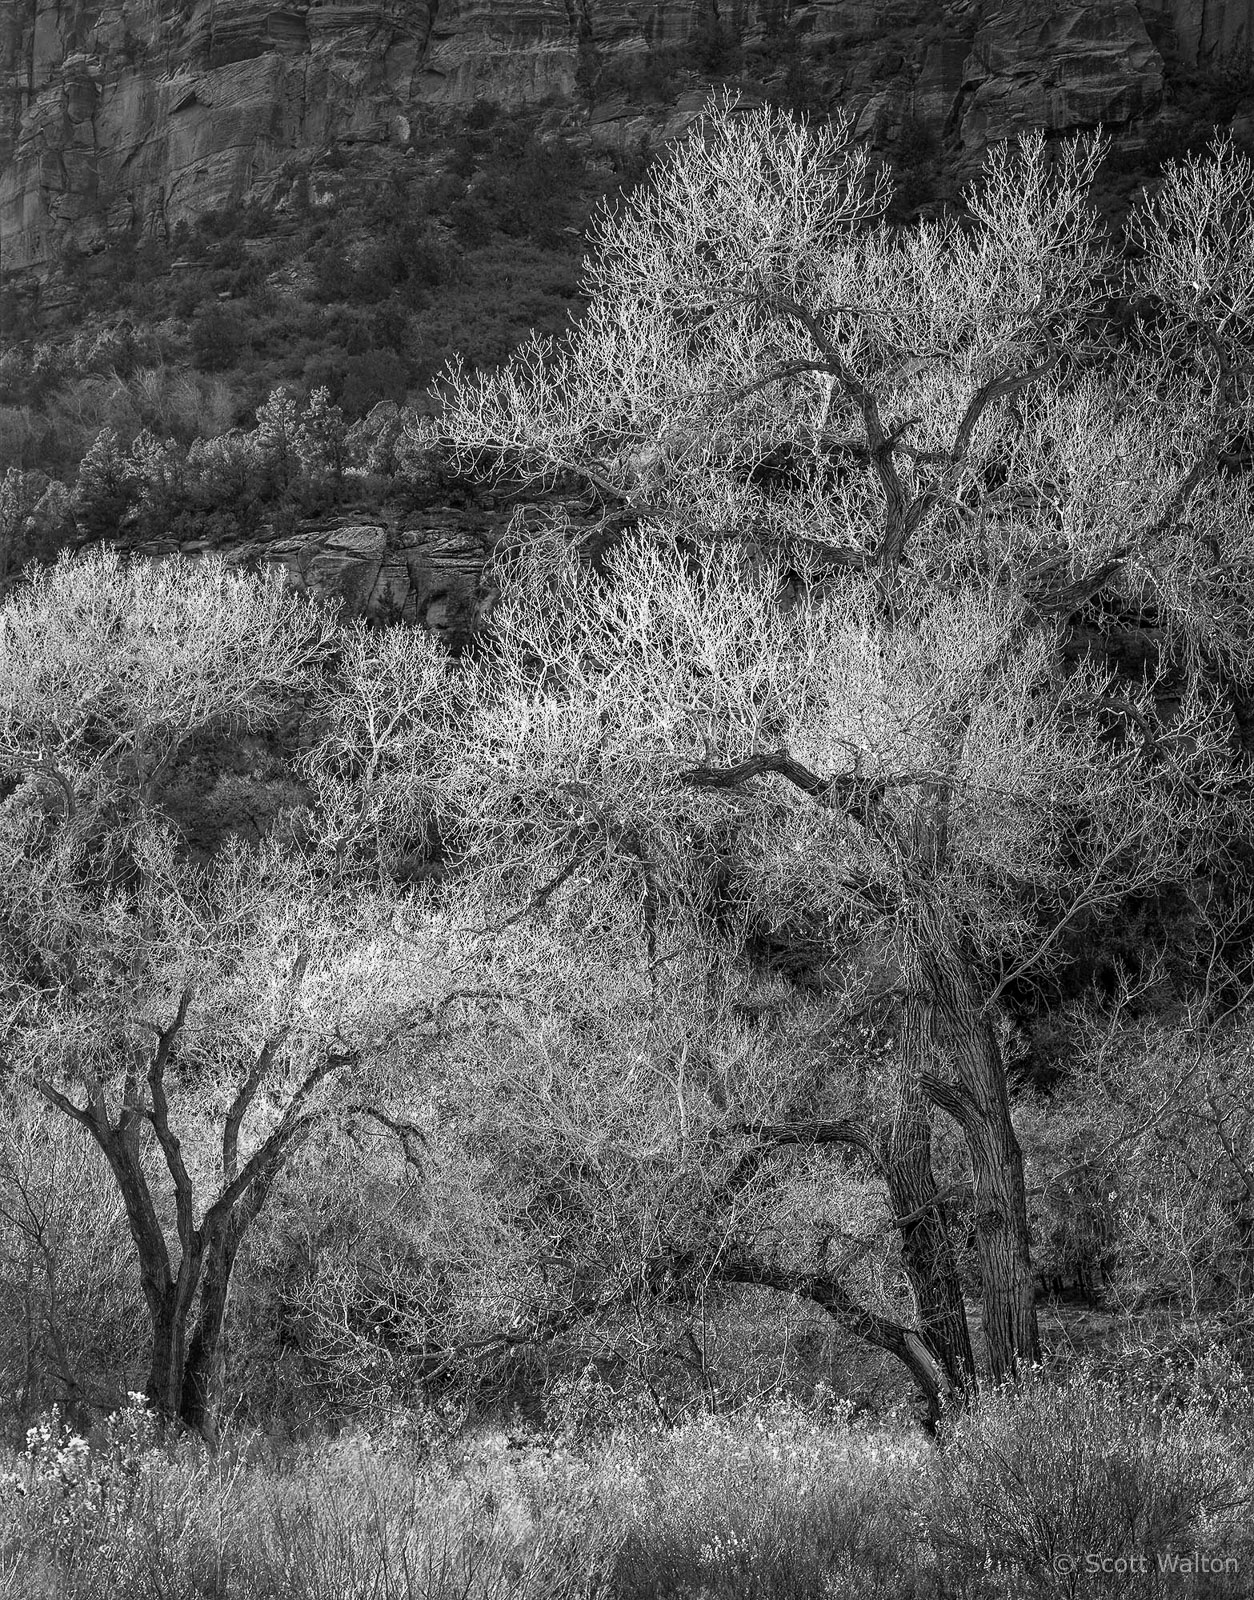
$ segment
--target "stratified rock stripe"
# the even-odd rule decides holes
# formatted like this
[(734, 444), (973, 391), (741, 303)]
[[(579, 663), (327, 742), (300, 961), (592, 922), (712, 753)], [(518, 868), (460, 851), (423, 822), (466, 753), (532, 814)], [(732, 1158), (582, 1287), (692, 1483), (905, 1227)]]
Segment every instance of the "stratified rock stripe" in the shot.
[(370, 6), (302, 1), (274, 7), (236, 0), (0, 0), (0, 269), (38, 265), (56, 256), (69, 240), (87, 249), (136, 225), (153, 232), (259, 192), (292, 155), (348, 141), (409, 141), (409, 114), (424, 106), (466, 105), (484, 96), (509, 106), (591, 92), (590, 129), (607, 143), (657, 131), (658, 117), (598, 84), (647, 52), (709, 39), (713, 31), (747, 42), (792, 32), (821, 65), (824, 92), (853, 112), (862, 131), (875, 137), (913, 115), (963, 153), (1030, 125), (1061, 129), (1098, 122), (1117, 127), (1153, 111), (1163, 88), (1161, 46), (1205, 68), (1248, 64), (1254, 29), (1254, 0), (947, 0), (823, 0), (807, 5), (770, 0), (383, 0)]

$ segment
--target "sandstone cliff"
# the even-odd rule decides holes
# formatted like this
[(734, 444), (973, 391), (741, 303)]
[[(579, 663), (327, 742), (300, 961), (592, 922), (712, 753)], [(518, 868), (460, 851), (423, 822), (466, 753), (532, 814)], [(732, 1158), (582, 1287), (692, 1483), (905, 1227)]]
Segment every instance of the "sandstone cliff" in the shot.
[(871, 136), (911, 118), (960, 155), (1029, 124), (1062, 129), (1098, 122), (1133, 130), (1161, 104), (1165, 59), (1210, 72), (1249, 70), (1254, 0), (948, 0), (940, 8), (923, 0), (432, 0), (385, 0), (367, 7), (344, 0), (297, 0), (271, 7), (250, 0), (0, 0), (0, 269), (39, 265), (73, 242), (82, 249), (131, 228), (150, 231), (278, 188), (285, 163), (336, 144), (366, 141), (412, 142), (418, 115), (430, 107), (467, 105), (482, 97), (511, 105), (551, 98), (584, 116), (592, 138), (628, 142), (675, 122), (674, 109), (645, 108), (631, 93), (632, 69), (678, 51), (697, 61), (725, 45), (757, 46), (765, 63), (803, 54), (824, 101), (846, 105)]

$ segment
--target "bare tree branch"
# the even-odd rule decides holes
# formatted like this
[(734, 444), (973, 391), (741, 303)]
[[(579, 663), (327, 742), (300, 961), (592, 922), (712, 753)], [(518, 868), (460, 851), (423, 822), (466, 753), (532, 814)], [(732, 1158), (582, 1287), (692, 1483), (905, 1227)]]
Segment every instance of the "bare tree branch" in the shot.
[(170, 1127), (164, 1080), (169, 1058), (183, 1030), (194, 991), (188, 986), (182, 992), (174, 1018), (162, 1032), (152, 1056), (147, 1076), (151, 1101), (148, 1115), (162, 1150), (175, 1190), (177, 1227), (180, 1243), (185, 1253), (191, 1248), (194, 1233), (193, 1188), (182, 1154), (180, 1141)]
[(345, 1114), (362, 1116), (378, 1123), (394, 1134), (400, 1142), (405, 1162), (421, 1174), (425, 1171), (423, 1163), (411, 1150), (409, 1142), (413, 1138), (424, 1150), (429, 1146), (425, 1131), (414, 1122), (386, 1114), (377, 1107), (365, 1102), (354, 1102), (344, 1108)]
[[(235, 1096), (224, 1120), (222, 1142), (223, 1172), (228, 1182), (236, 1176), (238, 1161), (238, 1139), (243, 1120), (258, 1090), (290, 1035), (290, 1025), (284, 1025), (264, 1043)], [(299, 950), (288, 981), (289, 992), (294, 996), (303, 980), (309, 961), (309, 951), (306, 945)]]
[(744, 1133), (761, 1141), (763, 1148), (772, 1149), (793, 1145), (806, 1147), (839, 1144), (855, 1148), (879, 1168), (882, 1164), (875, 1142), (866, 1126), (852, 1119), (788, 1123), (755, 1123), (741, 1125)]
[(859, 1304), (835, 1275), (822, 1272), (803, 1273), (775, 1267), (749, 1257), (734, 1257), (721, 1264), (717, 1272), (723, 1281), (770, 1288), (794, 1297), (811, 1300), (867, 1342), (894, 1355), (907, 1366), (925, 1397), (934, 1416), (944, 1385), (942, 1365), (920, 1331), (883, 1316)]
[(97, 1130), (92, 1110), (78, 1105), (44, 1079), (37, 1079), (35, 1085), (39, 1093), (52, 1105), (72, 1119), (93, 1132)]
[(1062, 350), (1054, 346), (1045, 361), (1018, 374), (1007, 370), (996, 374), (978, 388), (969, 403), (956, 431), (948, 455), (949, 464), (957, 465), (965, 458), (975, 431), (986, 410), (997, 401), (1010, 398), (1049, 374), (1058, 364), (1062, 355)]

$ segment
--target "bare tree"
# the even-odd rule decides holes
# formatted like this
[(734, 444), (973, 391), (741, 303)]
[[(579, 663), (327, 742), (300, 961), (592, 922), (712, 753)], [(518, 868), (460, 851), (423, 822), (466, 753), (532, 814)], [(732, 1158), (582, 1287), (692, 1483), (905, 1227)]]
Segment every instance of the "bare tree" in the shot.
[(5, 1403), (27, 1419), (61, 1396), (73, 1410), (83, 1403), (111, 1411), (125, 1402), (122, 1386), (98, 1384), (100, 1372), (125, 1370), (143, 1339), (143, 1315), (122, 1199), (106, 1178), (101, 1154), (86, 1135), (45, 1104), (40, 1097), (8, 1083), (0, 1139), (0, 1300), (6, 1311), (0, 1338), (0, 1367), (6, 1375)]
[(1068, 1200), (1080, 1236), (1101, 1241), (1100, 1269), (1114, 1303), (1129, 1316), (1161, 1314), (1164, 1310), (1201, 1328), (1247, 1336), (1254, 1310), (1254, 1067), (1242, 1006), (1183, 1005), (1169, 990), (1152, 1010), (1130, 1002), (1126, 994), (1100, 1017), (1087, 1008), (1069, 1018), (1076, 1066), (1058, 1107), (1057, 1126), (1071, 1131), (1071, 1139), (1039, 1161), (1042, 1199), (1057, 1209)]
[(212, 564), (129, 564), (105, 554), (62, 562), (9, 601), (0, 619), (0, 746), (14, 774), (0, 826), (3, 985), (8, 1063), (99, 1145), (126, 1210), (151, 1330), (146, 1391), (154, 1408), (216, 1437), (229, 1287), (239, 1249), (285, 1165), (333, 1106), (336, 1083), (364, 1073), (440, 1006), (457, 960), (454, 933), (432, 954), (403, 932), (404, 905), (328, 882), (317, 863), (276, 838), (254, 851), (228, 844), (208, 865), (198, 866), (160, 813), (161, 780), (191, 739), (270, 722), (309, 681), (309, 664), (328, 638), (328, 623), (284, 596), (281, 588)]
[[(867, 624), (866, 595), (850, 588), (804, 609), (778, 609), (778, 571), (754, 570), (725, 548), (701, 558), (659, 548), (657, 539), (630, 544), (614, 562), (610, 593), (595, 593), (573, 558), (556, 589), (526, 582), (504, 607), (463, 783), (466, 807), (496, 839), (512, 828), (517, 858), (558, 878), (577, 859), (579, 872), (634, 871), (638, 905), (685, 906), (698, 923), (720, 901), (747, 925), (809, 943), (821, 987), (846, 996), (849, 1008), (888, 1003), (900, 1076), (896, 1105), (882, 1132), (848, 1121), (820, 1135), (876, 1155), (903, 1223), (903, 1240), (933, 1347), (962, 1373), (961, 1302), (945, 1269), (946, 1233), (920, 1238), (916, 1223), (942, 1202), (931, 1179), (921, 1095), (955, 1119), (970, 1152), (988, 1338), (1000, 1371), (1031, 1348), (1032, 1287), (1022, 1172), (995, 1022), (997, 987), (1047, 961), (1073, 921), (1118, 904), (1128, 893), (1189, 871), (1225, 812), (1226, 722), (1204, 698), (1186, 707), (1148, 769), (1096, 709), (1109, 695), (1105, 675), (1085, 666), (1059, 678), (1046, 638), (1016, 639), (1014, 615), (993, 596), (943, 597), (912, 628)], [(1152, 701), (1136, 714), (1157, 729)]]
[[(49, 1103), (83, 1126), (101, 1148), (124, 1200), (153, 1333), (146, 1391), (153, 1406), (214, 1438), (217, 1430), (225, 1344), (222, 1341), (233, 1266), (247, 1234), (279, 1176), (316, 1126), (336, 1111), (336, 1090), (387, 1057), (400, 1038), (431, 1018), (443, 994), (430, 997), (423, 972), (392, 932), (395, 907), (328, 906), (324, 896), (301, 895), (295, 875), (251, 859), (227, 895), (218, 885), (198, 895), (176, 876), (154, 878), (144, 917), (122, 927), (130, 935), (125, 983), (30, 1004), (23, 1031), (27, 1071)], [(196, 915), (181, 924), (167, 913), (169, 902), (193, 902)]]
[[(644, 909), (669, 897), (750, 907), (757, 931), (808, 945), (823, 970), (863, 971), (893, 1004), (903, 1074), (886, 1150), (907, 1213), (942, 1218), (929, 1239), (916, 1227), (915, 1289), (933, 1349), (960, 1382), (966, 1325), (929, 1157), (930, 1103), (956, 1122), (968, 1147), (990, 1367), (1000, 1377), (1038, 1351), (1024, 1180), (996, 1024), (1005, 996), (1057, 958), (1075, 927), (1193, 873), (1240, 813), (1230, 717), (1209, 665), (1240, 673), (1248, 662), (1250, 486), (1215, 470), (1244, 413), (1230, 319), (1198, 319), (1231, 288), (1210, 245), (1211, 275), (1187, 306), (1165, 263), (1179, 256), (1174, 237), (1203, 200), (1240, 232), (1250, 209), (1230, 151), (1197, 164), (1142, 215), (1139, 284), (1183, 342), (1184, 359), (1165, 360), (1161, 333), (1117, 341), (1099, 314), (1125, 271), (1085, 198), (1103, 150), (1095, 139), (1049, 149), (1038, 135), (994, 152), (965, 213), (895, 233), (878, 223), (886, 194), (844, 126), (810, 131), (768, 110), (743, 116), (722, 105), (663, 164), (655, 182), (601, 223), (587, 280), (590, 312), (560, 345), (536, 345), (487, 378), (452, 372), (443, 434), (470, 468), (587, 487), (622, 549), (600, 580), (576, 556), (583, 534), (557, 520), (514, 569), (477, 727), (477, 806), (498, 841), (510, 817), (519, 849), (551, 849), (553, 870), (602, 850), (637, 862)], [(1127, 615), (1150, 670), (1130, 679), (1103, 652), (1099, 608)]]
[[(613, 874), (574, 881), (494, 939), (479, 975), (499, 984), (501, 1003), (465, 1013), (403, 1078), (404, 1099), (380, 1119), (405, 1131), (409, 1181), (421, 1192), (422, 1265), (389, 1284), (376, 1273), (369, 1330), (346, 1314), (357, 1293), (345, 1280), (359, 1269), (337, 1256), (311, 1302), (345, 1373), (377, 1378), (382, 1356), (397, 1375), (474, 1375), (478, 1384), (517, 1347), (568, 1337), (597, 1343), (651, 1386), (676, 1377), (673, 1347), (681, 1329), (691, 1333), (679, 1366), (687, 1366), (706, 1307), (726, 1299), (730, 1285), (756, 1285), (817, 1306), (905, 1364), (936, 1417), (951, 1389), (946, 1371), (916, 1322), (897, 1226), (872, 1144), (855, 1155), (850, 1130), (869, 1097), (891, 1091), (872, 1050), (864, 1050), (863, 1083), (824, 1084), (823, 1064), (840, 1020), (826, 1003), (801, 1005), (780, 986), (745, 980), (728, 949), (671, 920), (658, 924), (666, 959), (651, 957), (633, 910), (629, 877)], [(363, 1251), (362, 1275), (397, 1251)], [(786, 1116), (798, 1104), (825, 1115), (800, 1123)]]

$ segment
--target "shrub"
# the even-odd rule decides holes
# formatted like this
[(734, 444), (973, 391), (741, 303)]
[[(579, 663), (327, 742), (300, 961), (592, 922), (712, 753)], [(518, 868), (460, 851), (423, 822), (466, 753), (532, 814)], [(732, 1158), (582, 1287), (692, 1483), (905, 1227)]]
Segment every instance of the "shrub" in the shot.
[(123, 444), (130, 444), (143, 429), (174, 438), (185, 444), (197, 437), (219, 434), (232, 424), (235, 407), (234, 391), (224, 378), (187, 372), (164, 362), (140, 368), (125, 379), (116, 372), (83, 378), (67, 386), (48, 407), (51, 418), (62, 434), (78, 434), (91, 441), (105, 428), (113, 429)]
[[(533, 129), (519, 145), (517, 129), (508, 138), (504, 129), (496, 142), (493, 160), (482, 179), (475, 182), (473, 196), (491, 214), (497, 228), (512, 236), (530, 238), (551, 248), (559, 242), (562, 228), (572, 223), (575, 203), (586, 180), (586, 166), (578, 150), (563, 138), (542, 138)], [(461, 226), (467, 221), (463, 210)]]
[(229, 369), (238, 363), (244, 351), (246, 340), (246, 330), (242, 319), (237, 312), (220, 306), (212, 306), (196, 318), (192, 325), (190, 344), (193, 363), (203, 372), (219, 372)]
[(173, 314), (184, 319), (192, 319), (204, 306), (216, 307), (216, 296), (211, 284), (209, 274), (202, 270), (186, 270), (181, 272), (171, 287), (169, 304)]
[(172, 439), (160, 440), (145, 429), (133, 442), (129, 455), (129, 467), (133, 487), (132, 492), (137, 511), (138, 530), (142, 535), (158, 537), (166, 533), (169, 523), (183, 505), (186, 497), (186, 452)]
[(135, 474), (115, 430), (108, 428), (101, 430), (83, 459), (74, 490), (74, 510), (79, 526), (90, 537), (109, 534), (115, 531), (137, 497), (138, 486)]
[(355, 274), (347, 253), (346, 243), (338, 237), (315, 250), (311, 257), (313, 275), (312, 294), (316, 301), (327, 304), (352, 298), (355, 285)]
[(500, 107), (496, 102), (483, 98), (474, 101), (465, 114), (466, 127), (475, 131), (484, 131), (494, 126), (499, 119)]
[(390, 350), (374, 350), (368, 353), (349, 357), (344, 364), (337, 400), (346, 416), (362, 417), (378, 403), (404, 400), (409, 386), (409, 372), (406, 362)]
[[(1039, 1534), (1070, 1490), (1063, 1471), (1080, 1473), (1076, 1502), (1106, 1500), (1103, 1512), (1067, 1521), (1058, 1553), (1092, 1550), (1135, 1551), (1137, 1529), (1158, 1540), (1214, 1540), (1216, 1552), (1243, 1555), (1240, 1508), (1223, 1510), (1213, 1497), (1239, 1488), (1250, 1445), (1238, 1432), (1245, 1415), (1192, 1402), (1143, 1420), (1130, 1397), (1075, 1378), (991, 1395), (979, 1411), (947, 1427), (942, 1454), (919, 1433), (855, 1422), (830, 1400), (808, 1413), (793, 1405), (736, 1415), (692, 1417), (670, 1428), (623, 1413), (601, 1415), (582, 1388), (559, 1433), (508, 1438), (497, 1430), (468, 1435), (458, 1413), (426, 1410), (382, 1416), (368, 1430), (283, 1448), (240, 1434), (213, 1460), (175, 1438), (160, 1439), (143, 1409), (134, 1403), (89, 1439), (75, 1435), (54, 1412), (36, 1426), (0, 1486), (0, 1592), (112, 1600), (136, 1594), (227, 1600), (332, 1600), (368, 1594), (398, 1600), (645, 1600), (1011, 1600), (1020, 1596), (1109, 1593), (1086, 1578), (1077, 1586), (1040, 1567)], [(1138, 1597), (1183, 1591), (1178, 1577), (1150, 1577), (1127, 1590)], [(1188, 1590), (1218, 1599), (1244, 1594), (1238, 1575), (1233, 1585)], [(3, 1588), (10, 1570), (41, 1578), (42, 1587)]]
[(258, 457), (274, 488), (280, 495), (298, 487), (306, 499), (316, 498), (319, 490), (340, 484), (346, 463), (346, 431), (342, 411), (331, 403), (326, 388), (317, 389), (303, 406), (290, 390), (277, 389), (258, 410), (254, 440)]
[(5, 586), (31, 562), (51, 559), (72, 541), (75, 533), (70, 493), (64, 484), (38, 473), (9, 468), (0, 479), (0, 587)]
[(490, 241), (494, 231), (494, 216), (492, 211), (478, 195), (468, 194), (453, 202), (449, 209), (449, 215), (459, 241), (468, 248), (476, 249)]
[(112, 1419), (95, 1447), (52, 1414), (30, 1432), (26, 1452), (0, 1486), (9, 1501), (8, 1525), (0, 1539), (0, 1576), (7, 1556), (27, 1579), (42, 1571), (47, 1585), (15, 1592), (110, 1600), (144, 1594), (190, 1599), (211, 1594), (221, 1600), (336, 1600), (371, 1595), (399, 1600), (572, 1600), (592, 1593), (598, 1549), (572, 1539), (589, 1506), (590, 1470), (572, 1457), (514, 1460), (490, 1444), (450, 1464), (432, 1456), (413, 1432), (393, 1431), (318, 1444), (283, 1460), (250, 1460), (247, 1448), (214, 1463), (175, 1443), (161, 1444), (146, 1413), (136, 1405)]
[(132, 1394), (127, 1407), (113, 1414), (103, 1426), (98, 1448), (93, 1449), (87, 1438), (72, 1429), (55, 1406), (26, 1432), (26, 1448), (14, 1471), (0, 1477), (0, 1493), (22, 1501), (22, 1529), (29, 1541), (72, 1573), (92, 1568), (111, 1547), (125, 1543), (155, 1474), (160, 1472), (156, 1421), (144, 1406), (142, 1395)]
[(455, 257), (439, 234), (431, 227), (407, 229), (400, 241), (405, 265), (401, 281), (411, 302), (421, 303), (425, 291), (449, 283), (455, 276)]
[(0, 460), (14, 467), (34, 467), (42, 460), (49, 442), (49, 424), (32, 406), (0, 405)]
[[(1099, 1379), (1082, 1366), (1058, 1383), (1040, 1379), (992, 1393), (972, 1412), (947, 1425), (929, 1516), (937, 1548), (950, 1559), (1048, 1583), (1053, 1575), (1069, 1581), (1068, 1563), (1081, 1560), (1117, 1562), (1140, 1556), (1153, 1573), (1162, 1554), (1204, 1548), (1221, 1534), (1230, 1540), (1251, 1505), (1251, 1423), (1254, 1419), (1249, 1393), (1240, 1387), (1217, 1405), (1186, 1393), (1165, 1399), (1142, 1386)], [(1134, 1574), (1133, 1593), (1154, 1593), (1145, 1574)], [(1109, 1572), (1114, 1593), (1123, 1575)]]
[(248, 434), (236, 430), (216, 438), (194, 442), (187, 454), (187, 478), (190, 496), (202, 510), (243, 515), (263, 493), (263, 470), (251, 438)]

